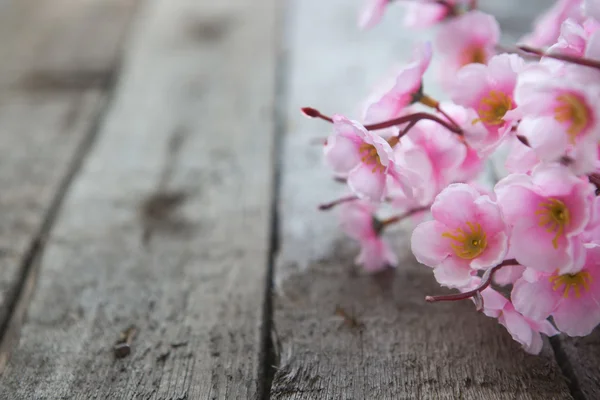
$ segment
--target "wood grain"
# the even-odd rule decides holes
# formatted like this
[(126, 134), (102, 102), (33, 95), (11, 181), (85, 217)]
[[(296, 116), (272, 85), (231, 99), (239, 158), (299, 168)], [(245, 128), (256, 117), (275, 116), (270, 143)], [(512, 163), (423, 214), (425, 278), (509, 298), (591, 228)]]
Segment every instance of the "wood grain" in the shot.
[(565, 335), (558, 336), (553, 342), (560, 361), (562, 362), (570, 380), (572, 390), (582, 399), (595, 399), (600, 398), (600, 369), (599, 365), (600, 355), (600, 329), (598, 328), (587, 337), (576, 338), (572, 338)]
[[(60, 198), (63, 189), (94, 136), (96, 123), (104, 109), (109, 91), (110, 79), (118, 63), (118, 49), (134, 10), (135, 1), (97, 0), (82, 2), (59, 0), (38, 1), (37, 0), (5, 1), (0, 7), (0, 143), (0, 212), (0, 335), (5, 335), (0, 357), (2, 366), (8, 355), (7, 348), (14, 344), (15, 335), (7, 335), (9, 314), (17, 307), (17, 298), (22, 288), (30, 288), (32, 283), (25, 285), (25, 275), (31, 266), (32, 254), (39, 247), (51, 223), (53, 211)], [(75, 88), (64, 81), (63, 77), (91, 75), (91, 70), (104, 76), (102, 86), (82, 79)], [(56, 82), (51, 86), (38, 86), (41, 76)], [(66, 37), (77, 38), (77, 43), (64, 41)], [(10, 330), (15, 334), (19, 327), (13, 324)], [(103, 29), (108, 34), (100, 35)], [(60, 62), (55, 58), (60, 55)]]
[[(18, 346), (0, 382), (0, 398), (23, 399), (138, 399), (253, 399), (262, 377), (261, 322), (269, 253), (270, 202), (272, 181), (273, 107), (277, 9), (275, 0), (200, 2), (193, 0), (148, 0), (139, 15), (114, 100), (101, 127), (97, 143), (67, 195), (40, 262), (39, 281)], [(122, 331), (133, 325), (137, 329), (128, 357), (116, 359), (112, 348)]]
[[(527, 355), (497, 322), (475, 312), (472, 303), (426, 305), (423, 296), (441, 292), (429, 269), (416, 264), (410, 253), (407, 226), (392, 233), (391, 239), (402, 260), (397, 270), (367, 277), (353, 266), (358, 247), (338, 232), (335, 211), (325, 215), (316, 210), (317, 204), (345, 194), (344, 186), (333, 183), (321, 161), (321, 148), (309, 145), (313, 139), (326, 137), (331, 127), (320, 121), (306, 120), (299, 112), (300, 107), (310, 105), (327, 113), (340, 112), (356, 117), (358, 103), (368, 94), (368, 90), (394, 63), (406, 61), (418, 36), (398, 28), (400, 10), (391, 8), (383, 24), (368, 32), (359, 32), (356, 27), (356, 12), (360, 2), (343, 0), (302, 0), (294, 2), (289, 14), (295, 17), (289, 32), (289, 101), (286, 114), (287, 127), (284, 142), (280, 211), (281, 229), (281, 248), (276, 265), (276, 295), (274, 309), (274, 323), (279, 341), (279, 360), (271, 391), (271, 399), (561, 399), (572, 398), (548, 343), (539, 357)], [(441, 91), (431, 84), (435, 76), (428, 74), (424, 90), (437, 96)], [(349, 322), (335, 313), (338, 306), (359, 323)]]

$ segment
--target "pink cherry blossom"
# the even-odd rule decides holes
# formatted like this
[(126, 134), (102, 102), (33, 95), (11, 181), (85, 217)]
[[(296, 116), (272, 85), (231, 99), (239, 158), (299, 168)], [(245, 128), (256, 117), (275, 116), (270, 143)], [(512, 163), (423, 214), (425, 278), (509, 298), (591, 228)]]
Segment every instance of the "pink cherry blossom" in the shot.
[(586, 245), (584, 267), (566, 274), (556, 272), (551, 274), (532, 271), (528, 271), (515, 284), (511, 295), (515, 308), (524, 315), (534, 319), (544, 319), (551, 315), (559, 331), (571, 336), (584, 336), (590, 334), (595, 327), (600, 323), (600, 244)]
[(543, 272), (568, 271), (574, 268), (582, 245), (577, 235), (581, 234), (590, 220), (592, 201), (594, 197), (594, 189), (586, 180), (576, 177), (564, 166), (557, 164), (540, 165), (533, 170), (531, 176), (523, 174), (511, 174), (497, 184), (495, 190), (507, 224), (511, 227), (510, 254), (522, 265)]
[(532, 171), (534, 167), (540, 163), (540, 161), (535, 152), (531, 147), (524, 144), (516, 138), (512, 138), (510, 142), (510, 150), (505, 161), (505, 167), (508, 172), (513, 173), (519, 173), (526, 174)]
[[(453, 84), (450, 97), (458, 104), (473, 109), (477, 114), (477, 118), (473, 119), (465, 135), (468, 142), (482, 154), (488, 154), (496, 148), (511, 130), (515, 118), (510, 111), (514, 109), (516, 105), (513, 93), (517, 80), (517, 74), (522, 70), (524, 63), (522, 59), (516, 55), (501, 54), (492, 58), (488, 65), (478, 64), (471, 64), (464, 67), (459, 71)], [(466, 135), (469, 131), (475, 129), (479, 122), (487, 129), (487, 134)]]
[[(518, 265), (509, 265), (503, 267), (496, 272), (493, 277), (495, 283), (502, 286), (506, 285), (513, 284), (522, 276), (524, 271), (525, 271), (525, 267)], [(512, 257), (508, 254), (507, 254), (506, 258), (508, 259)]]
[(500, 35), (500, 29), (498, 23), (494, 17), (479, 11), (471, 11), (446, 23), (439, 29), (436, 40), (436, 49), (442, 55), (443, 59), (440, 65), (441, 78), (445, 86), (451, 87), (457, 71), (463, 66), (473, 63), (486, 64), (495, 53), (495, 47), (498, 43)]
[(377, 221), (375, 215), (376, 208), (373, 204), (363, 201), (355, 201), (341, 205), (340, 210), (341, 228), (348, 236), (358, 241), (361, 246), (361, 251), (356, 260), (357, 263), (364, 266), (365, 270), (371, 272), (375, 272), (390, 266), (395, 266), (397, 263), (397, 257), (386, 242), (381, 238)]
[(447, 19), (457, 13), (457, 7), (466, 4), (467, 0), (446, 0), (443, 4), (435, 1), (424, 0), (418, 1), (405, 1), (400, 3), (404, 8), (404, 24), (406, 27), (419, 28), (425, 28), (430, 27)]
[[(331, 166), (334, 172), (342, 176), (347, 176), (347, 181), (350, 188), (358, 197), (375, 201), (381, 201), (386, 193), (386, 180), (390, 178), (395, 180), (402, 186), (406, 179), (404, 175), (395, 165), (391, 146), (385, 139), (365, 129), (360, 123), (348, 119), (340, 115), (335, 115), (333, 119), (334, 127), (334, 134), (329, 137), (324, 149), (326, 162)], [(410, 194), (410, 188), (405, 184), (405, 191)]]
[(385, 9), (391, 0), (366, 0), (366, 1), (359, 15), (359, 20), (358, 25), (363, 29), (367, 29), (372, 27), (380, 21), (383, 16)]
[[(581, 24), (571, 19), (567, 19), (562, 24), (560, 31), (561, 32), (557, 42), (548, 49), (548, 53), (555, 54), (562, 54), (577, 57), (583, 57), (585, 54), (588, 42), (591, 36), (597, 28), (596, 24), (591, 21)], [(545, 62), (560, 63), (559, 61), (543, 57), (545, 58), (541, 59)]]
[(521, 41), (535, 47), (542, 47), (554, 44), (559, 36), (561, 24), (567, 19), (571, 18), (579, 22), (583, 20), (583, 16), (581, 10), (581, 0), (557, 0), (553, 6), (544, 13), (538, 17), (534, 23), (534, 31), (530, 34), (524, 37)]
[(488, 196), (483, 196), (475, 189), (465, 184), (451, 184), (437, 196), (431, 210), (434, 220), (421, 223), (414, 231), (411, 239), (412, 251), (419, 262), (434, 268), (434, 275), (440, 284), (450, 287), (463, 287), (469, 284), (476, 270), (494, 266), (503, 261), (507, 250), (508, 238), (507, 229), (504, 223), (500, 209)]
[(595, 196), (591, 210), (591, 217), (589, 222), (581, 236), (583, 243), (594, 243), (600, 245), (600, 196)]
[(487, 288), (481, 292), (483, 303), (483, 311), (486, 316), (498, 319), (499, 323), (504, 326), (511, 335), (513, 339), (522, 345), (525, 351), (531, 354), (539, 354), (543, 346), (543, 341), (540, 332), (548, 336), (553, 336), (559, 333), (550, 322), (544, 319), (536, 320), (525, 317), (517, 311), (511, 302), (498, 292), (490, 288)]
[(412, 62), (402, 68), (377, 89), (369, 98), (366, 103), (364, 117), (365, 123), (373, 123), (391, 119), (400, 116), (403, 110), (414, 101), (416, 96), (420, 93), (423, 76), (430, 63), (432, 55), (431, 46), (428, 42), (415, 48)]
[(566, 155), (578, 162), (574, 167), (577, 173), (590, 172), (594, 170), (598, 155), (595, 145), (600, 138), (599, 120), (596, 106), (600, 101), (600, 86), (579, 82), (568, 69), (559, 77), (542, 65), (529, 68), (521, 74), (515, 92), (515, 98), (518, 106), (514, 113), (525, 116), (519, 125), (518, 133), (526, 138), (541, 161), (555, 161)]
[[(411, 171), (420, 177), (417, 184), (413, 184), (413, 201), (411, 207), (429, 205), (441, 190), (451, 183), (468, 181), (472, 179), (482, 170), (483, 164), (475, 151), (460, 140), (458, 136), (434, 121), (423, 120), (416, 124), (394, 149), (397, 161), (403, 170)], [(467, 120), (465, 108), (449, 103), (441, 103), (440, 107), (460, 125)]]

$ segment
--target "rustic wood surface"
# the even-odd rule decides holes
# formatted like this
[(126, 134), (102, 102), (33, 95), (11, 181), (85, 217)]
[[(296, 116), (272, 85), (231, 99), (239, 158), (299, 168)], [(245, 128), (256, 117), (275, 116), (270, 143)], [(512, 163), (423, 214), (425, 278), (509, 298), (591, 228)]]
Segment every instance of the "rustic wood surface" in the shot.
[[(275, 29), (276, 4), (275, 0), (206, 2), (180, 0), (146, 1), (134, 24), (116, 94), (89, 157), (67, 193), (40, 262), (40, 276), (17, 347), (0, 381), (0, 399), (132, 398), (159, 399), (249, 399), (255, 397), (262, 380), (261, 320), (269, 254), (271, 210), (274, 76), (276, 40)], [(133, 324), (137, 330), (129, 357), (115, 361), (113, 346), (122, 331)], [(52, 160), (36, 167), (51, 170)], [(57, 120), (65, 112), (58, 105)]]
[[(0, 198), (0, 270), (0, 334), (11, 339), (15, 336), (9, 334), (9, 316), (17, 306), (18, 295), (33, 264), (33, 258), (50, 226), (65, 186), (90, 144), (107, 103), (118, 58), (118, 45), (125, 31), (134, 9), (135, 1), (98, 0), (83, 2), (68, 0), (52, 0), (44, 1), (25, 0), (3, 2), (0, 11), (0, 142), (0, 184), (2, 191)], [(4, 349), (0, 353), (0, 367), (4, 364), (7, 353)], [(99, 47), (88, 46), (93, 39)], [(5, 340), (4, 345), (14, 345), (11, 340)]]
[[(328, 176), (317, 141), (330, 133), (330, 125), (302, 117), (299, 107), (312, 105), (327, 113), (340, 112), (358, 118), (360, 102), (392, 67), (407, 60), (416, 41), (433, 37), (408, 31), (400, 26), (401, 9), (392, 7), (381, 25), (368, 32), (358, 31), (355, 18), (363, 0), (167, 0), (12, 0), (0, 4), (0, 185), (0, 268), (0, 399), (572, 399), (600, 399), (600, 381), (598, 333), (584, 339), (554, 338), (539, 357), (526, 355), (497, 322), (475, 312), (471, 303), (426, 304), (423, 296), (441, 292), (428, 268), (416, 264), (409, 250), (410, 223), (395, 228), (389, 235), (402, 261), (397, 269), (369, 277), (353, 264), (359, 247), (339, 232), (336, 212), (319, 213), (315, 206), (346, 193), (343, 185), (335, 184)], [(503, 44), (510, 45), (528, 31), (532, 16), (547, 0), (480, 0), (481, 8), (496, 15), (504, 30)], [(436, 97), (444, 95), (435, 83), (436, 62), (426, 76), (426, 91)], [(500, 162), (482, 179), (488, 184), (503, 173)], [(114, 345), (130, 327), (131, 345)]]

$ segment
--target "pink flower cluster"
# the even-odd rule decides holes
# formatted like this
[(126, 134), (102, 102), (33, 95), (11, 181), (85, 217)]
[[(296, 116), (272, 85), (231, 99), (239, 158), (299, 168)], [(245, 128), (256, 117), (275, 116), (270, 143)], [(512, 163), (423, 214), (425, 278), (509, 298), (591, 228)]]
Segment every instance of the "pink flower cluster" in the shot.
[[(536, 21), (534, 32), (523, 40), (527, 43), (511, 52), (497, 52), (500, 29), (494, 17), (477, 10), (477, 1), (454, 0), (440, 1), (416, 0), (397, 3), (407, 8), (407, 26), (439, 26), (435, 55), (443, 58), (444, 72), (440, 78), (452, 101), (440, 102), (428, 95), (422, 78), (434, 54), (429, 43), (418, 45), (410, 62), (366, 100), (363, 115), (357, 121), (338, 114), (330, 118), (309, 107), (304, 114), (331, 122), (334, 128), (324, 147), (325, 160), (338, 181), (346, 182), (350, 195), (320, 207), (327, 210), (339, 204), (342, 230), (362, 247), (356, 262), (372, 273), (397, 264), (398, 259), (383, 235), (389, 226), (410, 217), (423, 221), (412, 232), (411, 249), (418, 261), (433, 270), (433, 275), (441, 286), (459, 290), (455, 295), (427, 297), (428, 301), (472, 299), (483, 314), (497, 319), (529, 353), (540, 353), (543, 335), (588, 336), (600, 322), (600, 196), (600, 81), (600, 0), (560, 0)], [(505, 164), (509, 174), (488, 190), (474, 183), (487, 161), (503, 143), (511, 148)], [(370, 27), (380, 20), (390, 0), (371, 0), (361, 15), (361, 26)], [(541, 50), (527, 45), (548, 47)]]

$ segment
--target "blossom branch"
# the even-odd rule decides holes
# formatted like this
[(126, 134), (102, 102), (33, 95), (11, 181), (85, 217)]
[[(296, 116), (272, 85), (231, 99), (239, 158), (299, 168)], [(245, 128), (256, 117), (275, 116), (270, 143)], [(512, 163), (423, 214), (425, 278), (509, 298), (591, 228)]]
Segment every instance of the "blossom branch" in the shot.
[(323, 114), (319, 111), (316, 109), (309, 107), (303, 107), (301, 110), (306, 116), (312, 118), (316, 118), (324, 120), (328, 122), (333, 123), (333, 119), (330, 117)]
[(596, 194), (597, 196), (600, 192), (600, 174), (596, 173), (591, 173), (593, 174), (588, 175), (589, 180), (596, 188)]
[(459, 124), (448, 114), (440, 107), (440, 103), (436, 100), (430, 96), (421, 93), (418, 97), (418, 101), (423, 104), (434, 109), (441, 114), (451, 123), (458, 129), (461, 129)]
[(436, 110), (440, 113), (450, 122), (456, 127), (460, 130), (462, 131), (459, 124), (448, 114), (441, 108), (439, 104), (438, 105), (436, 108)]
[(547, 53), (543, 50), (524, 45), (519, 45), (518, 48), (523, 51), (527, 53), (534, 54), (542, 57), (546, 57), (555, 59), (580, 65), (589, 67), (597, 69), (600, 69), (600, 61), (585, 58), (577, 57), (566, 55)]
[(497, 265), (486, 270), (481, 279), (479, 286), (472, 290), (466, 292), (448, 295), (430, 296), (426, 296), (425, 300), (430, 303), (434, 302), (445, 301), (455, 301), (468, 299), (477, 295), (488, 287), (491, 283), (494, 273), (503, 267), (513, 265), (519, 265), (515, 259), (508, 259)]
[(322, 211), (330, 210), (332, 208), (340, 204), (353, 201), (358, 200), (358, 197), (354, 195), (350, 195), (350, 196), (343, 197), (339, 199), (332, 201), (328, 203), (324, 203), (319, 205), (318, 209)]
[(416, 122), (420, 120), (431, 120), (443, 126), (450, 131), (459, 135), (462, 135), (463, 133), (462, 129), (454, 126), (439, 118), (434, 115), (423, 112), (416, 112), (418, 113), (411, 114), (386, 121), (364, 126), (368, 130), (378, 130), (414, 121)]
[(407, 212), (397, 215), (388, 218), (380, 221), (381, 225), (383, 226), (387, 226), (401, 221), (411, 216), (420, 212), (426, 211), (430, 209), (431, 205), (427, 205), (429, 206), (424, 206), (415, 208), (407, 211)]
[[(461, 128), (445, 121), (434, 115), (423, 112), (418, 112), (389, 120), (364, 126), (365, 129), (370, 130), (379, 130), (406, 123), (417, 122), (421, 120), (431, 120), (443, 126), (452, 132), (462, 136), (463, 132)], [(330, 117), (321, 113), (320, 111), (310, 107), (305, 107), (300, 110), (306, 115), (311, 118), (316, 118), (324, 120), (333, 124), (333, 119)]]

